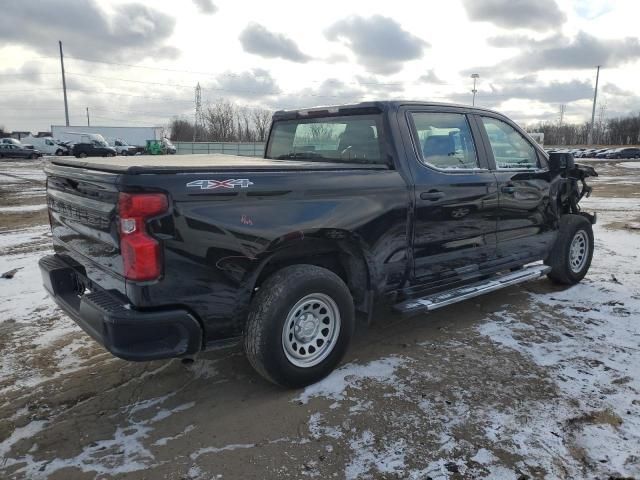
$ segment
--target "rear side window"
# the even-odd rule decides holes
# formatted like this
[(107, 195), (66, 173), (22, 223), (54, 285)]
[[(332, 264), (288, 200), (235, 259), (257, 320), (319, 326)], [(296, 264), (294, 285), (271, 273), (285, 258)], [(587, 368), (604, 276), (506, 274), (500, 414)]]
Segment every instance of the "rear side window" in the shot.
[(447, 113), (415, 112), (411, 114), (417, 135), (417, 149), (421, 154), (423, 163), (436, 168), (446, 170), (473, 169), (480, 168), (473, 139), (466, 115), (462, 114)]
[(482, 117), (482, 121), (490, 142), (497, 168), (500, 169), (520, 169), (524, 168), (537, 169), (539, 165), (536, 149), (516, 130), (510, 125), (500, 120), (489, 117)]
[(304, 160), (342, 162), (385, 163), (381, 147), (381, 115), (355, 115), (345, 116), (275, 121), (273, 128), (266, 157), (271, 159), (286, 160)]

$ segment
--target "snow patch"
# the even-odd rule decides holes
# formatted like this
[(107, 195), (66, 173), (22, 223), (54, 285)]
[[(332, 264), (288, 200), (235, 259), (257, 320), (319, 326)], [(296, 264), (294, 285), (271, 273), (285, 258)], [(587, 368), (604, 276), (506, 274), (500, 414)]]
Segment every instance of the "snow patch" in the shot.
[(347, 388), (360, 389), (365, 381), (373, 381), (387, 385), (395, 385), (399, 381), (395, 374), (395, 370), (406, 364), (408, 360), (398, 357), (389, 357), (383, 359), (375, 360), (363, 365), (354, 363), (347, 364), (334, 371), (326, 378), (306, 388), (295, 400), (306, 404), (311, 398), (321, 397), (336, 400), (345, 400), (345, 391)]

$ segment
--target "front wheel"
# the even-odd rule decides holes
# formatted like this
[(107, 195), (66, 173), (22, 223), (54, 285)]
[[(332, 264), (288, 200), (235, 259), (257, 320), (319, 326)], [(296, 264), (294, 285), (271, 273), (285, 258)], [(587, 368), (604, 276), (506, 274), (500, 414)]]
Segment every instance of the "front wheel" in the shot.
[(564, 215), (560, 220), (560, 229), (556, 243), (545, 263), (553, 268), (548, 275), (551, 280), (559, 284), (572, 285), (577, 283), (584, 278), (589, 269), (592, 259), (594, 247), (594, 237), (591, 223), (582, 215)]
[(263, 283), (251, 304), (244, 335), (244, 349), (251, 364), (263, 377), (272, 382), (287, 387), (302, 387), (318, 381), (330, 373), (344, 356), (353, 334), (355, 324), (354, 303), (348, 288), (339, 276), (327, 269), (311, 265), (294, 265), (279, 270)]

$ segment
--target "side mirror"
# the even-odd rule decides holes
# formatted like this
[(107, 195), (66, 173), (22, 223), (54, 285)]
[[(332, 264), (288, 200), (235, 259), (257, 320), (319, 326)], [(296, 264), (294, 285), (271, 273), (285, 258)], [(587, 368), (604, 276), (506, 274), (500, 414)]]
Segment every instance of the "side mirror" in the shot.
[(549, 155), (549, 168), (550, 172), (555, 173), (561, 173), (559, 172), (573, 169), (575, 164), (573, 155), (570, 153), (566, 153), (554, 152)]

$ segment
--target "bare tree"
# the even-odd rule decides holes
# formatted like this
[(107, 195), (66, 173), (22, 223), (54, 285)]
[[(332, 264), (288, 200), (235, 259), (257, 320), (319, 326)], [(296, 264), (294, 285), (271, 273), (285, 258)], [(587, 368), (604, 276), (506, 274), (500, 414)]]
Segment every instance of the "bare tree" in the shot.
[(268, 110), (264, 109), (254, 109), (252, 112), (252, 117), (255, 130), (256, 134), (256, 141), (266, 141), (269, 131), (271, 124), (272, 116), (272, 112)]
[[(224, 99), (219, 99), (207, 106), (204, 113), (204, 126), (198, 126), (198, 139), (202, 141), (225, 142), (259, 142), (266, 141), (271, 123), (272, 112), (265, 109), (253, 109), (239, 106), (231, 101)], [(192, 141), (195, 126), (193, 122), (182, 118), (174, 118), (168, 123), (171, 130), (171, 139), (178, 141)]]
[(169, 126), (170, 132), (171, 130), (170, 139), (173, 141), (193, 141), (194, 124), (189, 121), (185, 119), (174, 118), (170, 121)]

